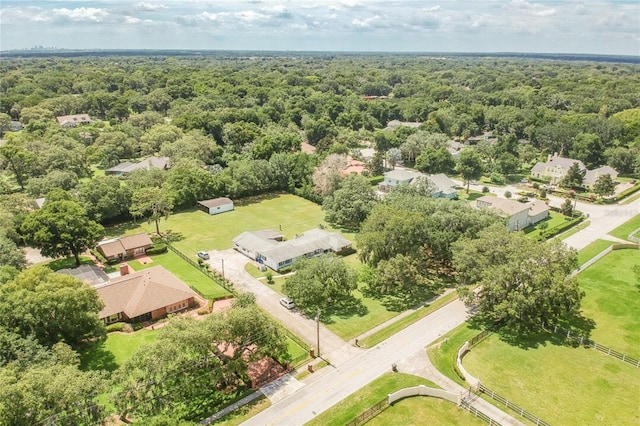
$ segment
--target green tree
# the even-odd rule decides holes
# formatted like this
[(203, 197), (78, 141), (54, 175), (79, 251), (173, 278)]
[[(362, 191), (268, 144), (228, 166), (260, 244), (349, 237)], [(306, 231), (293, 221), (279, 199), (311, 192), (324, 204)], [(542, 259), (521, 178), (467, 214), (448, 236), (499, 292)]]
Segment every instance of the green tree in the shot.
[(167, 220), (173, 208), (173, 202), (168, 191), (162, 188), (154, 187), (145, 187), (134, 191), (132, 195), (130, 211), (131, 215), (135, 218), (144, 218), (150, 223), (155, 222), (156, 232), (160, 236), (159, 225), (159, 220), (164, 217)]
[(615, 192), (615, 184), (609, 173), (598, 176), (593, 186), (594, 193), (602, 198), (613, 195)]
[(561, 213), (565, 216), (570, 217), (573, 215), (573, 202), (568, 197), (563, 203), (560, 208)]
[(97, 401), (97, 395), (106, 390), (106, 381), (102, 372), (88, 371), (80, 371), (76, 365), (50, 361), (35, 365), (25, 370), (10, 368), (0, 369), (0, 426), (30, 426), (36, 424), (63, 424), (73, 426), (92, 424), (103, 421), (104, 407)]
[(398, 148), (392, 148), (387, 151), (386, 156), (388, 162), (392, 169), (395, 169), (395, 167), (398, 163), (402, 161), (402, 153), (400, 149)]
[(560, 185), (566, 188), (574, 188), (582, 186), (584, 179), (585, 174), (585, 170), (580, 168), (579, 164), (576, 161), (568, 170), (566, 174), (560, 182)]
[(468, 193), (470, 181), (479, 179), (483, 173), (483, 167), (481, 157), (472, 149), (466, 149), (461, 152), (456, 165), (456, 170), (463, 178), (467, 185), (466, 193)]
[(8, 114), (4, 113), (0, 113), (0, 138), (9, 130), (11, 129), (11, 118)]
[(20, 232), (28, 243), (40, 249), (44, 255), (55, 257), (73, 255), (78, 266), (80, 265), (79, 254), (85, 250), (93, 247), (104, 235), (104, 228), (99, 224), (88, 218), (86, 210), (76, 201), (62, 200), (64, 201), (48, 201), (42, 209), (29, 213), (21, 226)]
[(132, 192), (130, 186), (121, 184), (121, 180), (114, 176), (100, 176), (87, 181), (82, 182), (79, 186), (77, 192), (80, 203), (85, 207), (90, 218), (101, 223), (107, 222), (124, 216), (128, 214), (131, 203)]
[(22, 269), (26, 266), (26, 262), (25, 253), (23, 249), (19, 248), (11, 239), (4, 235), (0, 235), (0, 266), (11, 266), (17, 269)]
[[(476, 239), (463, 239), (454, 244), (454, 264), (460, 284), (467, 286), (460, 291), (466, 305), (475, 305), (477, 310), (474, 319), (491, 329), (497, 329), (506, 334), (519, 334), (538, 333), (541, 327), (557, 324), (579, 314), (580, 304), (584, 294), (580, 289), (576, 278), (569, 278), (570, 273), (577, 267), (577, 253), (559, 241), (548, 243), (535, 241), (520, 233), (510, 233), (502, 226), (496, 225), (480, 232)], [(471, 290), (476, 286), (480, 287), (478, 291)]]
[(341, 258), (331, 255), (325, 255), (318, 257), (297, 260), (295, 265), (296, 273), (288, 278), (283, 285), (283, 292), (294, 300), (298, 307), (310, 315), (315, 315), (318, 309), (325, 311), (330, 307), (347, 303), (351, 303), (353, 298), (352, 293), (357, 287), (357, 276)]
[(16, 181), (21, 188), (24, 189), (26, 181), (31, 174), (37, 159), (36, 155), (27, 150), (22, 142), (18, 140), (10, 140), (5, 144), (0, 147), (0, 155), (6, 163), (5, 167), (9, 168), (14, 174)]
[(428, 149), (424, 150), (416, 159), (415, 168), (425, 173), (434, 174), (443, 173), (447, 174), (452, 172), (456, 165), (454, 158), (446, 148), (439, 148), (434, 150)]
[(113, 400), (121, 418), (139, 421), (149, 416), (168, 415), (178, 419), (200, 418), (229, 404), (229, 390), (248, 384), (247, 369), (249, 363), (268, 357), (273, 357), (284, 362), (288, 358), (286, 339), (280, 328), (253, 303), (247, 302), (233, 307), (225, 312), (214, 314), (199, 322), (191, 318), (175, 319), (162, 329), (156, 342), (139, 349), (123, 364), (114, 377), (114, 383), (118, 389)]
[(0, 286), (0, 327), (16, 332), (23, 337), (32, 336), (45, 347), (63, 341), (75, 349), (91, 341), (105, 337), (105, 328), (98, 315), (103, 306), (95, 290), (78, 279), (68, 275), (58, 274), (43, 266), (35, 266), (22, 271), (14, 280)]
[(331, 223), (335, 224), (346, 229), (357, 230), (368, 215), (376, 202), (376, 194), (367, 178), (356, 174), (352, 174), (345, 177), (340, 183), (337, 190), (326, 197), (323, 203), (323, 209), (326, 213), (326, 220)]

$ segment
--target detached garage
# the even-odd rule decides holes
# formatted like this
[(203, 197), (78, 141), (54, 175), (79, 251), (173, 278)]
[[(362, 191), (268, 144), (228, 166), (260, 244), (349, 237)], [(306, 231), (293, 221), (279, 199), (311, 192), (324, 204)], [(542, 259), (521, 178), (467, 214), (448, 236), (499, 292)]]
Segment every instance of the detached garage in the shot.
[(228, 198), (224, 197), (214, 199), (201, 201), (198, 201), (198, 208), (203, 211), (211, 215), (213, 215), (234, 210), (234, 205), (232, 200)]

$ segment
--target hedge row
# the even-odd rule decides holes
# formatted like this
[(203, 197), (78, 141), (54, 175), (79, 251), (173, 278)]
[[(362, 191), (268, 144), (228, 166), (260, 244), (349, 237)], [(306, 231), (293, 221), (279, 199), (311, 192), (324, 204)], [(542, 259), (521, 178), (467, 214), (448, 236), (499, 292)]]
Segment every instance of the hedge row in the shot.
[(582, 215), (578, 216), (578, 217), (568, 220), (561, 224), (551, 228), (545, 229), (547, 230), (542, 231), (538, 237), (539, 240), (543, 241), (555, 236), (565, 231), (581, 222), (584, 219)]
[(640, 184), (639, 184), (634, 185), (634, 186), (623, 191), (619, 194), (616, 197), (617, 200), (620, 200), (640, 190)]
[(155, 243), (155, 244), (147, 249), (146, 250), (146, 254), (149, 255), (156, 255), (164, 253), (166, 253), (168, 249), (166, 244), (162, 243)]
[(369, 181), (371, 185), (376, 185), (384, 181), (384, 176), (372, 176), (374, 177), (369, 177)]

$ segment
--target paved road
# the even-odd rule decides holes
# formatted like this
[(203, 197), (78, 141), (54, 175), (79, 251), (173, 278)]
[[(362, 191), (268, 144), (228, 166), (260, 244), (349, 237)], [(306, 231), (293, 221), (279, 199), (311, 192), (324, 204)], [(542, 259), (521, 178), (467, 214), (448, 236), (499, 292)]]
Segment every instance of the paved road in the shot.
[(322, 378), (300, 389), (295, 393), (268, 408), (247, 421), (244, 425), (302, 425), (384, 373), (391, 371), (392, 363), (400, 363), (417, 352), (422, 350), (440, 336), (464, 322), (468, 315), (463, 303), (457, 300), (438, 310), (374, 347), (358, 354), (342, 365), (325, 374)]
[[(221, 251), (210, 251), (208, 263), (216, 270), (222, 272), (224, 259), (224, 271), (225, 277), (231, 280), (236, 288), (244, 292), (251, 292), (255, 294), (258, 305), (264, 309), (311, 346), (317, 350), (317, 324), (313, 318), (308, 318), (296, 310), (290, 311), (280, 305), (279, 300), (282, 296), (246, 272), (245, 265), (250, 261), (247, 257), (232, 249)], [(320, 346), (321, 356), (326, 359), (334, 366), (339, 366), (355, 355), (361, 352), (362, 350), (347, 343), (320, 323)]]

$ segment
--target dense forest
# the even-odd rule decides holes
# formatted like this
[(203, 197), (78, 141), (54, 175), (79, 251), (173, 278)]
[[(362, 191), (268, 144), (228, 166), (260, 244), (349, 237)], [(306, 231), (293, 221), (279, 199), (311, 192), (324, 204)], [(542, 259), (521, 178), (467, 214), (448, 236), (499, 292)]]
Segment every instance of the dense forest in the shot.
[[(87, 321), (100, 308), (95, 294), (77, 291), (78, 283), (41, 268), (28, 268), (20, 245), (37, 240), (46, 255), (78, 254), (104, 235), (104, 225), (139, 217), (152, 220), (195, 205), (196, 201), (221, 196), (238, 198), (274, 191), (287, 191), (324, 204), (331, 222), (355, 230), (364, 223), (359, 239), (361, 260), (368, 263), (371, 281), (381, 294), (393, 293), (404, 282), (420, 282), (426, 244), (435, 268), (451, 268), (451, 246), (456, 239), (477, 234), (478, 216), (487, 227), (496, 219), (470, 210), (463, 218), (455, 204), (433, 204), (401, 193), (376, 206), (371, 184), (387, 167), (402, 162), (429, 173), (465, 174), (461, 161), (479, 161), (478, 169), (496, 183), (526, 175), (533, 164), (554, 153), (581, 160), (590, 168), (608, 164), (625, 177), (640, 176), (640, 69), (638, 64), (521, 58), (407, 55), (353, 55), (257, 54), (250, 56), (130, 56), (0, 57), (0, 297), (0, 382), (4, 383), (1, 400), (18, 402), (0, 405), (0, 416), (20, 424), (43, 422), (64, 411), (68, 424), (87, 424), (104, 414), (104, 408), (95, 398), (109, 383), (101, 372), (81, 372), (76, 351), (104, 335), (104, 326)], [(169, 359), (181, 350), (166, 343), (196, 329), (185, 323), (170, 329), (154, 350), (183, 369), (209, 348), (195, 348), (182, 358)], [(29, 314), (56, 305), (57, 295), (74, 290), (77, 316), (48, 324)], [(137, 162), (152, 156), (169, 157), (171, 169), (144, 168), (121, 177), (106, 175), (105, 170), (126, 161)], [(370, 236), (388, 230), (391, 242), (396, 229), (415, 229), (413, 247), (404, 238), (393, 252)], [(159, 390), (140, 390), (139, 416), (165, 412), (154, 404)], [(366, 160), (366, 178), (340, 175), (347, 155)], [(77, 235), (43, 235), (43, 225), (73, 221)], [(113, 403), (122, 415), (134, 409), (126, 403), (126, 376), (114, 376), (122, 393)], [(259, 323), (264, 319), (248, 306), (236, 306), (238, 324)], [(88, 113), (91, 122), (73, 127), (61, 126), (56, 117)], [(361, 211), (335, 212), (355, 193), (362, 195)], [(202, 380), (242, 381), (244, 371), (239, 367), (222, 378), (205, 376)], [(456, 161), (447, 147), (452, 140), (470, 149)], [(205, 331), (217, 337), (223, 317), (215, 317)], [(180, 417), (196, 419), (212, 407), (205, 405)], [(383, 277), (386, 271), (405, 272), (402, 283)], [(152, 362), (143, 357), (126, 365), (133, 371)], [(34, 198), (47, 197), (43, 208), (34, 212)], [(452, 223), (468, 222), (455, 235), (449, 231)], [(198, 388), (174, 379), (199, 398)], [(264, 321), (264, 334), (276, 332)], [(427, 219), (422, 211), (439, 211)], [(375, 153), (364, 159), (365, 147)], [(74, 322), (82, 322), (87, 329), (77, 329)]]

